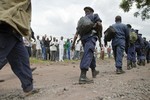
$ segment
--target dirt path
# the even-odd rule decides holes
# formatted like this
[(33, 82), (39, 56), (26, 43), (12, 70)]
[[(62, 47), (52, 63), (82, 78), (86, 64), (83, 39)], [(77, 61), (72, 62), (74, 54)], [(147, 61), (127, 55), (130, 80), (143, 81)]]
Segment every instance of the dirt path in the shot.
[[(100, 72), (100, 73), (95, 80), (94, 78), (94, 83), (92, 84), (79, 85), (78, 82), (80, 71), (78, 65), (79, 67), (79, 61), (72, 62), (51, 63), (53, 62), (47, 63), (31, 63), (32, 67), (37, 67), (37, 69), (33, 72), (34, 84), (35, 88), (40, 88), (40, 93), (28, 97), (24, 97), (21, 88), (20, 83), (18, 79), (13, 73), (11, 70), (9, 65), (7, 65), (1, 70), (0, 71), (0, 79), (4, 79), (6, 81), (0, 83), (0, 100), (150, 100), (150, 64), (146, 64), (146, 66), (138, 66), (138, 67), (131, 70), (126, 70), (125, 62), (126, 62), (124, 59), (124, 65), (123, 67), (126, 72), (125, 74), (117, 75), (115, 73), (114, 60), (112, 59), (107, 59), (105, 60), (97, 60), (97, 68)], [(88, 73), (88, 77), (91, 78), (91, 72), (89, 69)]]

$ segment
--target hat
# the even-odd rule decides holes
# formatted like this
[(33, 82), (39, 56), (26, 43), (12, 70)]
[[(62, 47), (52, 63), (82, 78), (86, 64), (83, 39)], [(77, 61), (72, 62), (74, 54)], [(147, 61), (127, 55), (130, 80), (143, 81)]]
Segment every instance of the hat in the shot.
[(129, 28), (131, 28), (133, 27), (129, 24), (127, 24), (128, 29)]
[(142, 34), (140, 33), (137, 35), (142, 36)]
[(93, 12), (94, 12), (93, 8), (89, 7), (85, 7), (84, 10), (84, 12), (87, 8), (88, 9)]
[(140, 30), (135, 29), (135, 31), (138, 35), (138, 31)]

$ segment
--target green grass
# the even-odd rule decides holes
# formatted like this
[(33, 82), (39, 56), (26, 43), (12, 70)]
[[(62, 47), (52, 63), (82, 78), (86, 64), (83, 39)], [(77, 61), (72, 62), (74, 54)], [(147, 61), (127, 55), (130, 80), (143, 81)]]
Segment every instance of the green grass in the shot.
[[(38, 59), (31, 57), (30, 59), (30, 63), (39, 64), (44, 64), (51, 63), (55, 63), (52, 61), (48, 60), (44, 60)], [(64, 60), (64, 63), (75, 62), (77, 62), (77, 60), (66, 60), (68, 59)]]
[(38, 64), (43, 63), (49, 63), (51, 61), (46, 60), (42, 60), (34, 58), (31, 57), (30, 59), (30, 63)]

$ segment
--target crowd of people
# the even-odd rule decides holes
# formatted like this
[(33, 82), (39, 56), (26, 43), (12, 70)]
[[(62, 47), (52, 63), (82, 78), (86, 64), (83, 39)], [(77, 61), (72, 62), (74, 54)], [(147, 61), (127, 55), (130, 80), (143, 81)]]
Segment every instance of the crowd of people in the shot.
[(24, 39), (24, 44), (28, 51), (29, 55), (38, 59), (44, 60), (57, 61), (64, 61), (64, 59), (69, 59), (67, 60), (76, 59), (80, 59), (80, 55), (82, 51), (82, 46), (80, 42), (77, 42), (76, 45), (76, 50), (74, 51), (71, 50), (72, 40), (68, 38), (69, 39), (64, 40), (64, 38), (62, 35), (59, 40), (55, 37), (49, 36), (45, 35), (41, 37), (38, 35), (35, 40), (30, 41), (25, 38)]
[[(57, 62), (58, 61), (63, 61), (68, 59), (69, 60), (80, 60), (82, 57), (84, 51), (83, 48), (82, 43), (79, 41), (76, 42), (75, 46), (75, 50), (71, 50), (72, 43), (72, 39), (64, 39), (64, 38), (62, 35), (59, 40), (55, 37), (45, 35), (40, 37), (39, 35), (35, 38), (34, 36), (32, 39), (28, 40), (26, 38), (22, 39), (24, 40), (24, 44), (28, 52), (30, 57), (34, 57), (41, 60), (48, 60)], [(103, 45), (101, 50), (97, 50), (98, 47), (95, 48), (95, 57), (98, 58), (104, 59), (104, 55), (107, 54), (108, 54), (109, 59), (111, 56), (111, 46), (108, 47), (106, 51), (104, 46)]]

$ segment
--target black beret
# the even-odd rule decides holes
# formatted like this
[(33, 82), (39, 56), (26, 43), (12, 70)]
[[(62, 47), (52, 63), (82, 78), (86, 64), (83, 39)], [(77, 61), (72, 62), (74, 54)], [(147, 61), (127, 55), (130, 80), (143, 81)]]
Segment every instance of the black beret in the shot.
[(89, 7), (85, 7), (84, 10), (84, 12), (87, 8), (88, 9), (93, 12), (94, 12), (93, 8)]
[(140, 32), (138, 35), (142, 36), (142, 34)]

